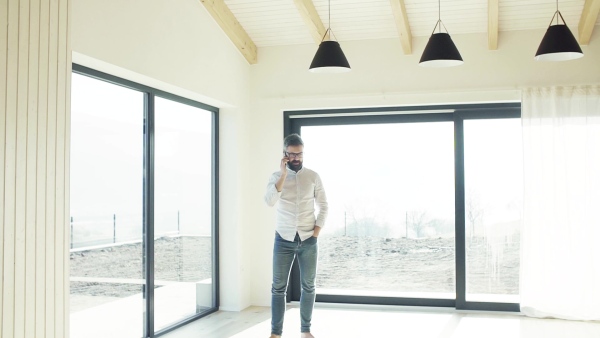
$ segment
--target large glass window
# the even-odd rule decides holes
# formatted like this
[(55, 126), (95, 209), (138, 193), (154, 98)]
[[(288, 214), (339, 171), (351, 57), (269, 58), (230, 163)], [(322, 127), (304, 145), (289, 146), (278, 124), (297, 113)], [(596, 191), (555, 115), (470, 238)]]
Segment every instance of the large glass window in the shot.
[(212, 260), (211, 243), (212, 236), (211, 173), (212, 167), (211, 154), (212, 146), (211, 142), (212, 130), (210, 113), (199, 108), (156, 97), (155, 102), (155, 180), (154, 204), (155, 250), (155, 328), (160, 329), (193, 315), (207, 310), (215, 306), (212, 291)]
[[(319, 269), (317, 275), (317, 301), (325, 302), (456, 307), (460, 309), (518, 311), (518, 283), (522, 188), (522, 153), (519, 103), (500, 103), (496, 104), (470, 104), (411, 107), (387, 107), (285, 112), (285, 133), (300, 133), (305, 143), (304, 164), (321, 175), (328, 196), (329, 216), (319, 241)], [(300, 299), (299, 272), (296, 265), (292, 270), (291, 300)]]
[(518, 302), (519, 288), (519, 257), (523, 183), (522, 172), (522, 150), (521, 127), (519, 119), (490, 119), (486, 120), (464, 120), (465, 168), (465, 211), (467, 275), (466, 294), (466, 301)]
[(216, 248), (216, 190), (218, 186), (214, 174), (217, 170), (216, 151), (217, 110), (218, 109), (75, 65), (72, 78), (71, 145), (71, 271), (70, 278), (71, 306), (71, 337), (149, 337), (172, 330), (183, 322), (209, 314), (218, 309), (216, 270), (217, 263)]
[(327, 227), (320, 239), (319, 271), (317, 281), (318, 293), (430, 298), (454, 298), (455, 282), (454, 239), (454, 179), (453, 122), (376, 124), (329, 126), (307, 126), (300, 128), (305, 145), (305, 165), (319, 172), (325, 185), (329, 203)]
[(143, 93), (77, 74), (72, 75), (70, 196), (71, 220), (70, 287), (71, 337), (90, 337), (90, 333), (113, 337), (117, 333), (131, 337), (140, 337), (142, 333), (144, 276), (142, 260), (143, 144)]

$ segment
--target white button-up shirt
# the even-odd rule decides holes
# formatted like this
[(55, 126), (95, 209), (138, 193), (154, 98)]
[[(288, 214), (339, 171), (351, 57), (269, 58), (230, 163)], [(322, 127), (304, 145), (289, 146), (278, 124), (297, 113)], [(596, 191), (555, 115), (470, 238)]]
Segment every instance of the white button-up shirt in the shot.
[[(304, 167), (297, 172), (287, 168), (287, 175), (280, 193), (275, 185), (281, 175), (280, 171), (273, 173), (270, 178), (265, 195), (265, 202), (270, 206), (274, 206), (278, 200), (279, 202), (277, 207), (276, 230), (283, 239), (293, 242), (297, 231), (302, 241), (306, 240), (313, 235), (315, 226), (324, 227), (326, 217), (328, 210), (328, 206), (325, 191), (319, 175), (315, 172)], [(315, 217), (315, 204), (318, 209), (318, 213)]]

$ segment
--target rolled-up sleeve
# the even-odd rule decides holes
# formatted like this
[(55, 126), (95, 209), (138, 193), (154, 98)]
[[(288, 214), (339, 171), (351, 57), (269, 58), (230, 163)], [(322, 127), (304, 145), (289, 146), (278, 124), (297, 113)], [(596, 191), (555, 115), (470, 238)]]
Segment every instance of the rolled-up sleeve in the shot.
[(315, 203), (318, 209), (318, 214), (316, 220), (315, 225), (323, 228), (328, 214), (328, 204), (326, 194), (321, 180), (319, 176), (317, 175), (315, 184), (315, 188), (314, 192), (315, 196)]
[(278, 192), (276, 187), (275, 185), (280, 176), (275, 173), (273, 174), (272, 174), (267, 185), (266, 192), (264, 198), (265, 201), (268, 206), (274, 206), (277, 201), (278, 201), (281, 194), (281, 192)]

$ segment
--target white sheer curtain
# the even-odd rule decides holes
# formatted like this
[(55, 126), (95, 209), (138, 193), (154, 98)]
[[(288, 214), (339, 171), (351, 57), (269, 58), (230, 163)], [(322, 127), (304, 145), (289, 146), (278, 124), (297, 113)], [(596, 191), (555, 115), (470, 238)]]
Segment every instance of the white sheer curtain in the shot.
[(521, 311), (528, 316), (584, 320), (600, 320), (600, 86), (577, 86), (527, 89), (523, 91), (522, 112), (524, 155), (524, 210), (521, 249), (521, 272), (520, 281)]

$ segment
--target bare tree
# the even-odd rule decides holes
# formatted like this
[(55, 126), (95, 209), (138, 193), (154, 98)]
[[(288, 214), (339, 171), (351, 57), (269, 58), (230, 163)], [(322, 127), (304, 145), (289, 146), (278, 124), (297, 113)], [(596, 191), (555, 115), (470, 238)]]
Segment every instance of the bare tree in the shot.
[(345, 226), (344, 233), (347, 236), (362, 237), (372, 236), (373, 237), (390, 237), (393, 231), (387, 222), (378, 215), (372, 211), (368, 204), (363, 201), (363, 203), (345, 204)]
[(475, 228), (476, 224), (480, 221), (484, 213), (484, 209), (480, 205), (479, 199), (477, 198), (477, 194), (471, 191), (468, 195), (469, 196), (466, 202), (466, 215), (469, 222), (470, 230), (469, 236), (472, 238), (475, 233)]
[(417, 239), (423, 236), (425, 228), (427, 227), (427, 212), (423, 210), (410, 210), (407, 215), (407, 220), (415, 232)]

